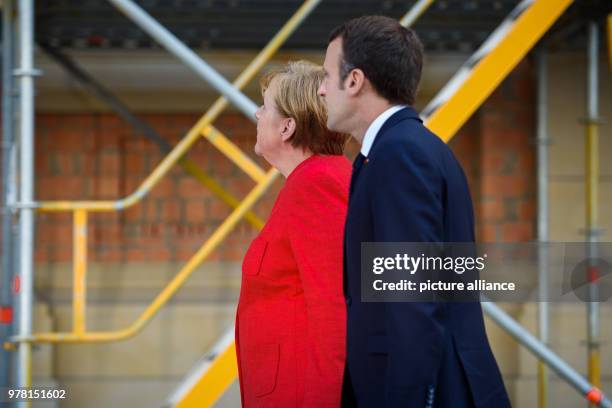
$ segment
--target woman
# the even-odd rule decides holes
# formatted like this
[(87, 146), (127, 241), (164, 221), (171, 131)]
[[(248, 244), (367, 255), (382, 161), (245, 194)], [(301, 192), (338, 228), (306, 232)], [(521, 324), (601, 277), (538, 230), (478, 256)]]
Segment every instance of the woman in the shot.
[(324, 104), (316, 92), (324, 76), (321, 67), (302, 61), (290, 63), (282, 69), (266, 76), (261, 83), (264, 102), (257, 112), (257, 140), (254, 152), (262, 156), (286, 178), (266, 225), (250, 246), (244, 258), (242, 284), (236, 319), (236, 343), (242, 403), (243, 407), (339, 407), (345, 356), (345, 306), (342, 289), (343, 269), (343, 231), (348, 199), (351, 165), (342, 153), (347, 137), (330, 131), (326, 127), (327, 116)]

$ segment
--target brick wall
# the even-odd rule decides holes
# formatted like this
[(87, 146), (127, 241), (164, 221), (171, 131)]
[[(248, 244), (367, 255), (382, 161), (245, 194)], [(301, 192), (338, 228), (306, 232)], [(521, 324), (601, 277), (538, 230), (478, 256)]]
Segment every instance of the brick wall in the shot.
[[(36, 170), (36, 196), (38, 200), (77, 199), (110, 200), (125, 196), (133, 192), (162, 159), (162, 155), (154, 143), (135, 133), (130, 127), (112, 114), (39, 114), (37, 118)], [(89, 260), (94, 261), (165, 261), (188, 260), (230, 212), (230, 208), (179, 167), (175, 166), (142, 202), (120, 213), (91, 213), (89, 228)], [(71, 215), (66, 213), (38, 213), (37, 220), (36, 261), (69, 261), (71, 257)], [(186, 155), (236, 197), (244, 197), (255, 184), (205, 140), (201, 138)], [(142, 116), (173, 146), (182, 138), (199, 117), (195, 114), (158, 114)], [(252, 152), (255, 132), (254, 125), (237, 114), (227, 114), (217, 121), (217, 127), (228, 135), (246, 152)], [(227, 243), (211, 255), (210, 259), (240, 259), (256, 231), (243, 220), (228, 238)], [(256, 214), (265, 219), (280, 185), (279, 180), (255, 208)], [(265, 162), (252, 155), (263, 167)]]
[[(535, 202), (534, 147), (532, 143), (534, 128), (534, 104), (532, 70), (529, 62), (523, 62), (487, 101), (452, 141), (451, 145), (465, 169), (475, 202), (478, 238), (483, 241), (520, 241), (534, 239)], [(36, 197), (41, 200), (74, 199), (110, 200), (125, 196), (134, 191), (163, 158), (158, 148), (113, 114), (48, 114), (37, 115), (36, 174)], [(95, 213), (90, 215), (89, 234), (89, 260), (94, 261), (183, 261), (189, 259), (230, 212), (230, 208), (176, 165), (142, 202), (121, 213)], [(66, 213), (39, 213), (37, 219), (36, 260), (40, 262), (70, 261), (72, 246), (71, 215)], [(206, 141), (202, 139), (194, 145), (188, 156), (236, 197), (244, 197), (255, 184)], [(174, 146), (198, 119), (199, 114), (149, 114), (141, 116)], [(237, 113), (226, 113), (215, 124), (263, 167), (267, 165), (252, 153), (255, 135), (255, 126)], [(256, 231), (243, 220), (222, 246), (211, 255), (210, 260), (240, 260)], [(265, 220), (282, 183), (280, 179), (255, 208), (255, 212)], [(352, 158), (359, 147), (352, 141), (347, 148), (347, 155)]]
[(498, 88), (451, 142), (451, 146), (461, 162), (467, 175), (474, 201), (477, 239), (486, 242), (512, 242), (533, 240), (535, 236), (536, 200), (535, 146), (533, 142), (535, 135), (535, 102), (533, 68), (529, 61), (523, 61)]

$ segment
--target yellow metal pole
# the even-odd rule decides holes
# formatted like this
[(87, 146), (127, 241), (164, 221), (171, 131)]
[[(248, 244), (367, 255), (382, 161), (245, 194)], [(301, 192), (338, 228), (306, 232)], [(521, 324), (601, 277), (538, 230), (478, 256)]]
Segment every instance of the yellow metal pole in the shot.
[[(598, 282), (600, 272), (598, 262), (598, 252), (597, 243), (599, 239), (598, 221), (599, 181), (599, 143), (598, 126), (599, 122), (598, 67), (599, 31), (596, 21), (591, 21), (588, 25), (588, 45), (587, 94), (586, 107), (587, 109), (585, 149), (585, 162), (586, 226), (589, 266), (588, 265), (589, 299), (587, 306), (587, 332), (588, 364), (588, 379), (596, 388), (601, 388), (600, 343), (600, 328), (599, 293)], [(591, 404), (594, 408), (597, 404)]]
[(73, 331), (80, 337), (85, 331), (86, 284), (87, 252), (87, 212), (83, 209), (74, 211), (73, 232), (73, 320)]
[(256, 182), (261, 181), (265, 176), (265, 172), (246, 154), (219, 131), (207, 124), (202, 131), (205, 134), (207, 139), (222, 153), (232, 160), (233, 162)]
[(572, 2), (572, 0), (536, 0), (518, 16), (501, 41), (475, 65), (472, 71), (452, 97), (441, 104), (425, 121), (426, 126), (447, 142), (453, 137), (460, 128), (518, 63)]
[(538, 408), (545, 408), (549, 405), (547, 403), (548, 387), (548, 377), (547, 366), (543, 361), (539, 360), (537, 368), (538, 380)]
[(135, 322), (125, 329), (106, 332), (88, 332), (80, 334), (74, 333), (44, 333), (34, 334), (29, 338), (14, 338), (14, 341), (43, 342), (51, 343), (62, 342), (106, 342), (126, 339), (135, 335), (149, 322), (154, 315), (173, 295), (184, 283), (193, 272), (227, 236), (245, 214), (267, 190), (275, 180), (279, 174), (276, 169), (271, 169), (266, 174), (263, 180), (256, 185), (237, 208), (230, 214), (198, 251), (167, 285)]

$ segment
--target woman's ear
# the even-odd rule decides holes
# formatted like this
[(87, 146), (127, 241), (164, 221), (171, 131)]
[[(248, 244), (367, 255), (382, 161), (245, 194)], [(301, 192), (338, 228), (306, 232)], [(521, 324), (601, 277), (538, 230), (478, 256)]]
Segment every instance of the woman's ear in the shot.
[(294, 135), (296, 128), (296, 124), (295, 119), (291, 118), (284, 118), (281, 124), (281, 137), (283, 141), (283, 142), (287, 142)]

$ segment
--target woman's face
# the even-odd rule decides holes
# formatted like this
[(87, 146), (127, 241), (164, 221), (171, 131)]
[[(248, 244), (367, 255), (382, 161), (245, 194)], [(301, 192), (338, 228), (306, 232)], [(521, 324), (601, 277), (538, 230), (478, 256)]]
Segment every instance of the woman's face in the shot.
[(274, 81), (272, 81), (264, 92), (263, 99), (263, 105), (259, 107), (255, 114), (257, 121), (257, 139), (254, 149), (256, 154), (264, 157), (269, 162), (281, 149), (283, 145), (283, 131), (285, 133), (286, 121), (290, 119), (284, 117), (280, 114), (274, 101), (275, 91)]

